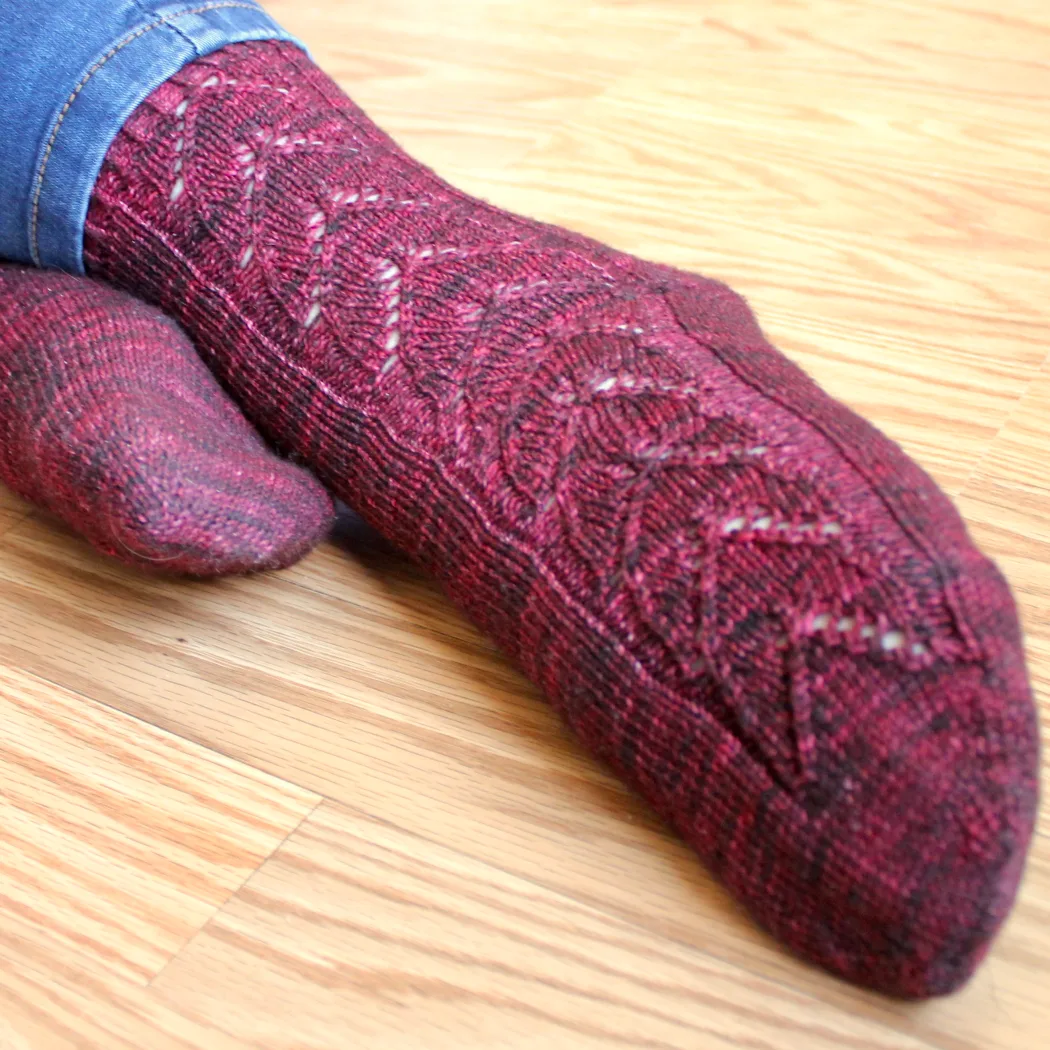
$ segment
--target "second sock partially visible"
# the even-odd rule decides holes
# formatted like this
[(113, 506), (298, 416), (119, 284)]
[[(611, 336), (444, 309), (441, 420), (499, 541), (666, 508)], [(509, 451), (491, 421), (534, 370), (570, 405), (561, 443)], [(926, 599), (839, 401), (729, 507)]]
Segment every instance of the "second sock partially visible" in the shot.
[(175, 322), (128, 296), (87, 279), (0, 264), (0, 479), (28, 500), (58, 515), (103, 553), (134, 566), (158, 573), (212, 576), (280, 568), (297, 560), (325, 536), (334, 512), (329, 494), (306, 470), (281, 459), (265, 445), (215, 381)]

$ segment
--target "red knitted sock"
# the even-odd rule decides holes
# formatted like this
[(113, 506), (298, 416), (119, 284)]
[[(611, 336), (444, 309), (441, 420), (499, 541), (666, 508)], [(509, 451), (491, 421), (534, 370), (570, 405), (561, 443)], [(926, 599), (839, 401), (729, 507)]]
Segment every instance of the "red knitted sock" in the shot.
[(625, 256), (575, 234), (510, 215), (457, 192), (406, 155), (291, 44), (235, 45), (187, 67), (140, 106), (111, 148), (89, 215), (87, 250), (93, 272), (159, 303), (182, 321), (256, 423), (302, 455), (342, 498), (439, 578), (450, 594), (540, 685), (587, 745), (635, 787), (687, 838), (764, 925), (796, 951), (853, 980), (907, 997), (945, 993), (968, 977), (1009, 907), (1020, 873), (1036, 804), (1036, 732), (1013, 601), (995, 568), (974, 550), (952, 505), (897, 447), (819, 389), (766, 342), (743, 300), (719, 283)]
[(89, 280), (0, 265), (0, 478), (26, 499), (55, 513), (103, 552), (130, 564), (160, 572), (208, 576), (281, 567), (297, 560), (322, 538), (333, 515), (330, 497), (311, 475), (271, 454), (212, 377), (177, 326), (152, 308)]

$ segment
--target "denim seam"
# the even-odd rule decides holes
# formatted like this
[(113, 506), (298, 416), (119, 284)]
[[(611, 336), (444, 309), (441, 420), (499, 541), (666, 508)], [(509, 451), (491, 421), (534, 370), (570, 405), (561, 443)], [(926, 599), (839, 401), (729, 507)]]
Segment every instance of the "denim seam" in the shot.
[[(37, 266), (41, 265), (38, 240), (40, 203), (46, 172), (57, 137), (70, 110), (85, 87), (102, 68), (124, 48), (150, 31), (164, 25), (169, 25), (168, 16), (161, 16), (148, 25), (141, 26), (118, 42), (87, 71), (70, 95), (59, 114), (51, 133), (35, 177), (30, 232), (30, 249), (33, 261)], [(201, 14), (211, 10), (231, 8), (243, 8), (258, 11), (257, 5), (239, 0), (217, 0), (211, 3), (178, 12), (174, 17)]]
[[(201, 57), (199, 48), (194, 41), (173, 22), (169, 20), (169, 16), (159, 15), (157, 17), (163, 19), (166, 25), (189, 45), (197, 58)], [(154, 13), (143, 7), (143, 0), (132, 0), (133, 5), (139, 10), (144, 17), (148, 17)], [(175, 18), (180, 17), (176, 13)]]

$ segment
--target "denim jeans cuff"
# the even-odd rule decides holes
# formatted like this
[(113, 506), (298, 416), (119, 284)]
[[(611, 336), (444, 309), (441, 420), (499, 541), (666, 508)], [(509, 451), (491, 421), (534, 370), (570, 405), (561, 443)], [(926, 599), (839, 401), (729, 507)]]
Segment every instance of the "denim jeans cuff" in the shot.
[(176, 3), (133, 0), (58, 0), (31, 19), (0, 16), (0, 44), (3, 48), (7, 76), (14, 76), (11, 59), (31, 76), (35, 89), (13, 87), (14, 103), (0, 122), (8, 155), (0, 158), (0, 253), (10, 259), (83, 274), (83, 230), (93, 189), (109, 146), (130, 115), (151, 92), (190, 61), (233, 43), (265, 39), (294, 40), (251, 0), (182, 0)]

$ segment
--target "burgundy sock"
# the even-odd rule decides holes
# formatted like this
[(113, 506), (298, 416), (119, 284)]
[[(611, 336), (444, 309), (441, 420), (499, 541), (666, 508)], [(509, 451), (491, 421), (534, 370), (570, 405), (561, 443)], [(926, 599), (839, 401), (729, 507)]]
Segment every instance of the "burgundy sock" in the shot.
[(997, 570), (971, 546), (959, 516), (925, 474), (878, 432), (825, 394), (767, 343), (743, 300), (719, 283), (628, 257), (580, 236), (502, 212), (456, 191), (406, 155), (293, 46), (269, 43), (234, 46), (189, 65), (142, 104), (114, 143), (95, 192), (86, 238), (91, 271), (155, 301), (181, 320), (259, 427), (300, 453), (365, 518), (433, 573), (456, 601), (537, 681), (588, 747), (638, 789), (687, 838), (764, 925), (799, 953), (846, 977), (902, 997), (951, 991), (971, 973), (1012, 902), (1035, 817), (1037, 737), (1013, 601)]
[(325, 535), (333, 514), (330, 496), (310, 474), (272, 454), (218, 385), (176, 324), (142, 303), (87, 279), (0, 265), (0, 479), (25, 498), (57, 514), (105, 554), (156, 572), (208, 576), (282, 567), (299, 559)]

